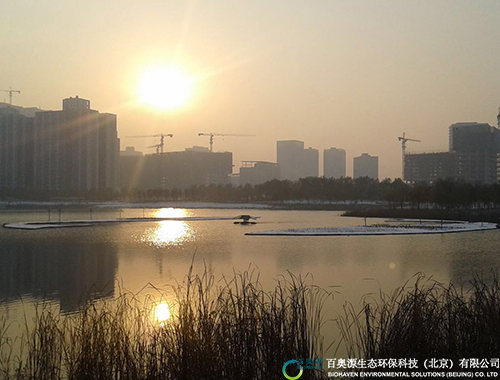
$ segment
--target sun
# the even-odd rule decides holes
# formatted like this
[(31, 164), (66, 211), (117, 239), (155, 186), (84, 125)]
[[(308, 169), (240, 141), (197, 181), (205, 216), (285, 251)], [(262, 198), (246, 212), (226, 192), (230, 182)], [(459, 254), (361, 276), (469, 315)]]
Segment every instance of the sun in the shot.
[(193, 81), (176, 68), (166, 67), (157, 67), (146, 70), (140, 79), (140, 97), (142, 102), (160, 109), (173, 110), (181, 107), (185, 105), (191, 96)]

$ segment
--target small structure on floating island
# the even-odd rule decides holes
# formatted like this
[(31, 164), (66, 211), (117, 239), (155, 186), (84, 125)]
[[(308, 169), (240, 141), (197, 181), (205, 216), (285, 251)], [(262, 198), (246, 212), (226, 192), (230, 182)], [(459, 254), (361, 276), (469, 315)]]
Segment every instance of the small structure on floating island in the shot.
[(250, 224), (256, 224), (256, 220), (261, 217), (255, 217), (250, 215), (246, 215), (246, 214), (244, 215), (240, 215), (233, 218), (236, 219), (240, 219), (242, 220), (233, 222), (233, 224), (247, 225)]

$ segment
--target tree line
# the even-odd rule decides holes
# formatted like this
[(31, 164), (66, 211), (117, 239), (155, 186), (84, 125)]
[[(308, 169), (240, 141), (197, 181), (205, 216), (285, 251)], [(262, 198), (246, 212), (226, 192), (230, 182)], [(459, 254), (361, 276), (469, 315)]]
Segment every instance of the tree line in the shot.
[(120, 200), (137, 201), (198, 201), (221, 202), (289, 202), (300, 201), (323, 202), (334, 202), (379, 201), (386, 202), (392, 207), (410, 207), (418, 209), (437, 206), (444, 209), (471, 208), (495, 208), (500, 206), (500, 184), (473, 184), (451, 179), (439, 180), (432, 184), (424, 183), (408, 184), (399, 179), (385, 179), (381, 181), (365, 177), (353, 179), (349, 177), (344, 177), (339, 179), (319, 177), (306, 177), (297, 181), (283, 180), (272, 180), (262, 184), (234, 186), (230, 184), (222, 185), (196, 185), (186, 189), (179, 189), (123, 190), (119, 196)]
[(334, 203), (343, 202), (348, 203), (362, 201), (385, 202), (391, 207), (411, 207), (417, 209), (437, 206), (444, 209), (495, 208), (500, 207), (500, 184), (474, 184), (451, 179), (439, 180), (432, 184), (424, 183), (408, 184), (399, 179), (385, 179), (381, 181), (365, 177), (353, 179), (347, 176), (339, 179), (319, 177), (306, 177), (296, 181), (284, 180), (274, 180), (256, 185), (249, 184), (237, 186), (229, 184), (194, 185), (185, 189), (172, 188), (143, 190), (139, 189), (123, 189), (117, 192), (107, 189), (73, 193), (44, 193), (29, 191), (0, 191), (0, 199), (5, 200), (23, 199), (28, 200), (50, 200), (65, 199), (98, 201), (113, 200), (136, 202), (159, 201), (194, 201), (217, 202), (313, 202)]

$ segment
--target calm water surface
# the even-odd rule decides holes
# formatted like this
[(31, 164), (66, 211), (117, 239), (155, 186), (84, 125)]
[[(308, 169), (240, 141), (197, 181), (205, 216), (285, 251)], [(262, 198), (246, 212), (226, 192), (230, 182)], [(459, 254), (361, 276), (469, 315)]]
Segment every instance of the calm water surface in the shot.
[[(32, 304), (44, 299), (50, 301), (63, 312), (71, 312), (89, 293), (95, 298), (115, 296), (123, 291), (138, 292), (149, 283), (160, 288), (182, 281), (188, 271), (194, 256), (194, 271), (201, 273), (207, 268), (219, 278), (252, 268), (258, 270), (264, 287), (272, 288), (279, 277), (289, 271), (297, 275), (311, 275), (309, 281), (324, 287), (337, 286), (338, 298), (359, 306), (363, 295), (381, 290), (389, 292), (402, 285), (416, 273), (421, 272), (443, 282), (461, 283), (482, 272), (487, 274), (500, 267), (500, 231), (491, 231), (440, 235), (333, 237), (305, 237), (245, 236), (244, 232), (264, 230), (307, 227), (349, 226), (363, 224), (362, 219), (341, 217), (339, 212), (325, 211), (296, 211), (201, 209), (124, 209), (122, 217), (147, 216), (167, 216), (226, 217), (246, 213), (260, 216), (259, 224), (250, 226), (233, 225), (231, 221), (170, 221), (105, 225), (96, 227), (30, 231), (0, 229), (0, 313), (14, 319), (19, 318)], [(46, 212), (0, 213), (0, 222), (47, 220)], [(62, 220), (89, 218), (89, 213), (63, 211)], [(93, 211), (94, 219), (115, 218), (119, 216), (118, 211)], [(383, 219), (369, 219), (368, 223), (380, 223)], [(59, 217), (56, 213), (51, 213), (52, 221)]]

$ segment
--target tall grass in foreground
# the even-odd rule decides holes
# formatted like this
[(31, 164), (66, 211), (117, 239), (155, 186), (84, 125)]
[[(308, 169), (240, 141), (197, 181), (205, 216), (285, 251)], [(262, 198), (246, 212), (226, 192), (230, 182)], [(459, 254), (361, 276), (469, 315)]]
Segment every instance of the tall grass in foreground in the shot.
[[(23, 353), (19, 356), (8, 355), (11, 342), (5, 332), (7, 326), (0, 324), (0, 378), (9, 379), (187, 379), (283, 379), (282, 365), (291, 359), (321, 358), (322, 343), (319, 331), (321, 324), (321, 307), (329, 295), (325, 290), (306, 284), (300, 277), (291, 276), (277, 283), (276, 288), (269, 292), (262, 289), (257, 276), (250, 271), (216, 283), (212, 275), (192, 276), (190, 272), (183, 284), (173, 287), (171, 291), (160, 296), (170, 301), (171, 318), (160, 323), (153, 315), (157, 301), (151, 298), (141, 301), (130, 295), (121, 296), (115, 301), (89, 303), (79, 314), (62, 316), (44, 307), (38, 308), (32, 329), (27, 327), (22, 342)], [(300, 379), (322, 379), (325, 375), (321, 371), (305, 370)], [(287, 366), (288, 375), (293, 375), (294, 366)]]
[(367, 300), (362, 311), (358, 312), (350, 305), (345, 308), (345, 316), (339, 320), (341, 332), (351, 357), (367, 358), (415, 358), (419, 359), (438, 358), (458, 359), (465, 358), (497, 358), (500, 351), (500, 288), (497, 276), (489, 283), (476, 277), (467, 287), (457, 288), (452, 285), (444, 285), (418, 276), (413, 287), (401, 287), (389, 295), (381, 294), (378, 300)]
[[(9, 327), (0, 320), (0, 379), (180, 379), (184, 380), (239, 379), (283, 379), (282, 365), (292, 359), (322, 358), (322, 307), (331, 295), (323, 289), (308, 285), (300, 278), (292, 275), (281, 280), (271, 292), (263, 290), (256, 275), (250, 271), (216, 282), (212, 275), (188, 276), (183, 283), (159, 294), (160, 299), (149, 297), (142, 301), (132, 295), (123, 295), (114, 301), (91, 302), (77, 314), (65, 316), (43, 306), (37, 309), (32, 329), (26, 322), (25, 334), (19, 339), (22, 352), (14, 352), (15, 342), (9, 335)], [(500, 287), (497, 277), (489, 283), (476, 278), (468, 288), (457, 288), (418, 277), (412, 286), (404, 286), (389, 295), (381, 294), (376, 299), (367, 297), (361, 311), (356, 311), (352, 305), (346, 306), (345, 316), (337, 322), (350, 358), (445, 358), (450, 359), (473, 358), (496, 358), (500, 350)], [(171, 318), (160, 322), (155, 316), (156, 305), (166, 300), (170, 303)], [(305, 369), (300, 379), (325, 379), (326, 372)], [(289, 376), (296, 375), (292, 364), (286, 369)]]

